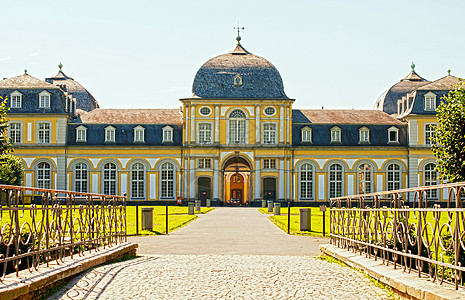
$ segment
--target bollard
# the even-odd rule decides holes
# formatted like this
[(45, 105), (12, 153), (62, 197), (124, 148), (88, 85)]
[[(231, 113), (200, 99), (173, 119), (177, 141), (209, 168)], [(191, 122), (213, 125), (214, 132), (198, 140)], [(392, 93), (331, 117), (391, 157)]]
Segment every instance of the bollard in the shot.
[(268, 206), (268, 212), (272, 212), (273, 210), (273, 201), (269, 201), (267, 202)]
[(323, 230), (322, 228), (323, 232), (323, 237), (325, 237), (325, 219), (326, 207), (327, 206), (324, 205), (320, 206), (320, 210), (323, 214)]
[(300, 231), (311, 231), (311, 209), (309, 208), (301, 208), (303, 209), (299, 209), (300, 213)]
[(265, 200), (261, 200), (261, 206), (262, 208), (266, 208), (267, 206), (267, 201)]
[(142, 210), (142, 230), (153, 230), (153, 208), (151, 207), (143, 207)]
[(281, 204), (279, 203), (274, 203), (274, 214), (275, 216), (280, 215)]
[(198, 213), (201, 209), (201, 200), (195, 200), (195, 211), (198, 211)]
[(206, 199), (206, 205), (207, 207), (211, 207), (211, 199)]
[(194, 215), (194, 205), (196, 205), (192, 202), (189, 202), (188, 205), (188, 215)]

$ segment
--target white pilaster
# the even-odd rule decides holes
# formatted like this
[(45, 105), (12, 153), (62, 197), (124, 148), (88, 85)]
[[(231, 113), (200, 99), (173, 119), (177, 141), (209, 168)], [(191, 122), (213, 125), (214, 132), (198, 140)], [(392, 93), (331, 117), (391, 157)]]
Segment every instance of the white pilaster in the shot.
[(278, 199), (284, 199), (285, 192), (284, 167), (284, 158), (279, 158), (279, 195)]
[(32, 141), (32, 123), (28, 122), (30, 123), (27, 123), (27, 140), (28, 142)]
[(260, 184), (261, 180), (261, 172), (260, 163), (260, 159), (256, 159), (255, 164), (255, 194), (254, 199), (260, 199), (261, 194), (260, 196), (261, 186)]
[(354, 175), (347, 175), (347, 192), (349, 196), (352, 195), (354, 195)]
[(279, 127), (280, 125), (279, 141), (280, 143), (284, 143), (284, 107), (282, 106), (280, 106), (280, 122)]
[(195, 198), (195, 157), (191, 157), (189, 160), (189, 165), (190, 172), (189, 184), (190, 182), (189, 189), (189, 198)]
[(256, 142), (257, 144), (260, 143), (260, 131), (261, 133), (260, 126), (260, 106), (256, 106)]
[[(120, 179), (121, 183), (120, 181), (121, 187), (121, 195), (125, 195), (123, 194), (127, 193), (127, 183), (128, 177), (127, 179), (128, 175), (126, 174), (121, 174)], [(128, 198), (130, 198), (129, 195)]]
[(290, 142), (290, 136), (291, 128), (289, 128), (290, 124), (289, 123), (290, 117), (290, 113), (289, 115), (290, 110), (288, 106), (286, 109), (286, 120), (285, 118), (286, 126), (286, 143), (289, 144)]
[(184, 193), (183, 197), (186, 198), (188, 198), (188, 170), (189, 162), (188, 157), (185, 157), (184, 160)]
[(191, 142), (195, 142), (195, 136), (196, 138), (195, 131), (195, 127), (196, 129), (195, 122), (195, 105), (192, 105), (191, 108), (191, 126), (190, 124), (191, 130), (191, 135), (190, 140)]
[(215, 134), (214, 141), (215, 143), (219, 143), (219, 121), (220, 115), (219, 110), (219, 106), (215, 106)]
[(220, 186), (219, 181), (219, 160), (218, 158), (214, 158), (214, 167), (213, 186), (213, 199), (219, 199), (219, 190)]
[(290, 161), (288, 158), (286, 165), (286, 175), (287, 173), (286, 180), (287, 184), (285, 185), (288, 187), (286, 193), (286, 198), (289, 199), (290, 199), (291, 182), (290, 165)]
[(149, 177), (149, 185), (150, 183), (149, 190), (149, 195), (150, 199), (155, 199), (156, 197), (156, 174), (150, 174)]
[(92, 185), (91, 189), (92, 193), (97, 193), (95, 194), (99, 193), (99, 175), (97, 174), (92, 174)]
[(417, 120), (409, 120), (408, 126), (409, 134), (409, 144), (410, 146), (414, 146), (418, 145), (418, 124)]
[(190, 120), (189, 115), (189, 108), (186, 104), (185, 112), (186, 116), (185, 125), (185, 143), (188, 143), (189, 139), (189, 124)]
[(325, 175), (321, 174), (319, 174), (318, 177), (318, 199), (320, 200), (324, 200), (325, 198)]
[(377, 181), (377, 185), (376, 192), (382, 192), (383, 190), (383, 175), (376, 175)]

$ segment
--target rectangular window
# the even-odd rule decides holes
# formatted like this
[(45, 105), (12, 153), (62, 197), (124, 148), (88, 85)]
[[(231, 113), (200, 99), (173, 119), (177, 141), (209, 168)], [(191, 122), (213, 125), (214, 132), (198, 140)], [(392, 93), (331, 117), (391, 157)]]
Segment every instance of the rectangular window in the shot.
[(172, 129), (163, 129), (163, 142), (172, 142), (173, 140), (173, 133)]
[(271, 143), (276, 143), (276, 124), (263, 124), (263, 142), (266, 143), (270, 144)]
[(362, 143), (369, 143), (369, 130), (360, 130), (359, 133), (359, 142)]
[(339, 129), (332, 129), (331, 132), (331, 142), (341, 142), (341, 130)]
[(115, 130), (113, 129), (106, 129), (105, 132), (105, 141), (108, 142), (114, 142), (115, 140)]
[(303, 129), (301, 132), (301, 138), (302, 142), (310, 142), (312, 141), (312, 137), (311, 133), (312, 133), (311, 129), (307, 128), (308, 129)]
[(134, 129), (134, 135), (135, 133), (134, 140), (136, 142), (144, 142), (144, 130), (140, 129), (136, 129), (135, 131)]
[(50, 96), (48, 95), (40, 95), (39, 98), (40, 96), (39, 104), (39, 108), (50, 108)]
[(199, 143), (204, 144), (209, 144), (211, 143), (212, 131), (212, 125), (209, 123), (199, 123)]
[(425, 127), (425, 144), (427, 145), (431, 145), (435, 143), (430, 139), (434, 137), (435, 137), (435, 128), (433, 124), (426, 124)]
[(13, 95), (15, 96), (11, 96), (11, 103), (10, 107), (13, 108), (21, 108), (21, 96), (19, 95)]
[(48, 123), (38, 123), (39, 128), (38, 129), (38, 143), (50, 143), (50, 124)]
[(76, 133), (76, 141), (79, 142), (85, 142), (86, 140), (86, 130), (84, 129), (78, 129)]
[(21, 143), (21, 123), (10, 123), (10, 135), (11, 141), (15, 144)]
[(436, 110), (436, 98), (433, 96), (429, 96), (425, 97), (425, 110)]
[(198, 161), (198, 168), (203, 169), (211, 169), (211, 159), (209, 158), (199, 158)]
[(276, 169), (276, 159), (263, 159), (263, 168), (266, 169)]

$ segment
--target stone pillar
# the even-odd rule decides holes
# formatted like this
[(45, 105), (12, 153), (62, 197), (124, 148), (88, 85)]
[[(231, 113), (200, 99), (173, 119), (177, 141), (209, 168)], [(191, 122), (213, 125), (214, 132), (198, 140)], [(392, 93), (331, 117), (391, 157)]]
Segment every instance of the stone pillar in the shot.
[(284, 107), (282, 106), (279, 107), (280, 113), (280, 118), (279, 125), (280, 129), (279, 134), (279, 143), (284, 143)]
[(188, 198), (188, 182), (189, 178), (188, 174), (189, 164), (189, 160), (187, 156), (183, 158), (184, 160), (184, 192), (183, 196), (184, 198)]
[(285, 120), (286, 124), (286, 143), (289, 144), (290, 144), (290, 135), (292, 128), (290, 124), (290, 108), (288, 107), (286, 107), (286, 116)]
[[(418, 177), (418, 155), (413, 155), (409, 154), (408, 161), (408, 184), (401, 186), (401, 188), (408, 187), (418, 187), (419, 182)], [(409, 201), (413, 201), (414, 197), (414, 193), (409, 193)], [(401, 177), (403, 181), (404, 175), (402, 173)]]
[(258, 144), (260, 143), (260, 132), (261, 134), (260, 125), (260, 106), (257, 105), (255, 108), (256, 112), (256, 138), (255, 143)]
[(286, 177), (287, 179), (286, 183), (287, 182), (286, 186), (288, 187), (286, 193), (286, 198), (289, 199), (290, 199), (291, 182), (290, 165), (290, 159), (288, 156), (287, 161), (287, 165), (286, 163), (287, 169), (286, 171), (287, 175)]
[(189, 140), (189, 125), (190, 121), (189, 114), (189, 106), (186, 105), (185, 108), (185, 133), (184, 131), (185, 136), (184, 139), (186, 144), (188, 144)]
[(195, 143), (196, 136), (195, 131), (196, 133), (195, 116), (195, 105), (192, 105), (191, 108), (191, 123), (190, 127), (191, 131), (191, 135), (190, 139), (191, 143)]
[(278, 199), (282, 200), (283, 198), (284, 200), (285, 191), (284, 172), (284, 158), (279, 158), (279, 179), (278, 177), (279, 185), (279, 194)]
[(195, 198), (195, 161), (195, 157), (190, 157), (189, 162), (190, 160), (189, 167), (190, 172), (189, 181), (190, 185), (189, 186), (189, 198)]
[(214, 141), (215, 143), (219, 143), (219, 125), (220, 113), (219, 106), (217, 105), (215, 105), (215, 132)]
[(214, 167), (213, 186), (213, 199), (219, 199), (219, 191), (220, 187), (219, 178), (219, 158), (215, 157), (214, 159), (214, 163), (213, 167)]
[(64, 154), (58, 154), (57, 157), (57, 173), (56, 188), (60, 190), (66, 190), (66, 159)]
[(254, 198), (256, 199), (260, 199), (261, 189), (261, 171), (260, 158), (256, 158), (255, 165), (255, 194)]

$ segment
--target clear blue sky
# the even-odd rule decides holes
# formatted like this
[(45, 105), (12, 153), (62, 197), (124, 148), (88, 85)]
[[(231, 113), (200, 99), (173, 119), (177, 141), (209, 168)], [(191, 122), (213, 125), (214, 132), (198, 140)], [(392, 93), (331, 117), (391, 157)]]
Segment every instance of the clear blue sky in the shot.
[(446, 75), (449, 68), (454, 76), (465, 77), (465, 51), (464, 24), (465, 0), (449, 1), (350, 1), (346, 0), (230, 1), (211, 0), (199, 1), (62, 1), (2, 1), (0, 18), (1, 22), (0, 71), (1, 78), (20, 75), (26, 67), (30, 75), (43, 79), (56, 74), (60, 60), (64, 66), (63, 71), (84, 85), (95, 97), (103, 108), (160, 108), (177, 107), (181, 104), (177, 99), (190, 96), (193, 79), (198, 68), (208, 59), (231, 50), (235, 45), (235, 33), (233, 28), (238, 22), (246, 28), (242, 35), (242, 44), (246, 49), (271, 61), (281, 73), (287, 95), (296, 100), (294, 108), (372, 108), (375, 101), (382, 92), (408, 74), (411, 62), (415, 61), (417, 73), (431, 81)]

